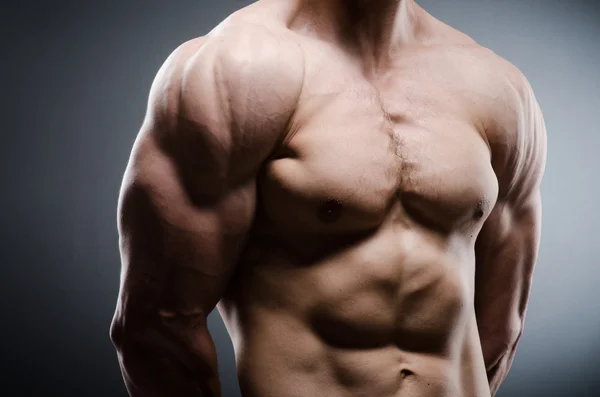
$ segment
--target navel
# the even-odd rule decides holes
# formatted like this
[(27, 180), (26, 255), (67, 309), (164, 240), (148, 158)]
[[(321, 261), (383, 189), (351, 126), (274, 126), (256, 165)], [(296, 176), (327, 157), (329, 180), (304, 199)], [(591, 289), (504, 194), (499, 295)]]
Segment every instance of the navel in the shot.
[(415, 374), (410, 370), (406, 369), (402, 369), (400, 372), (400, 374), (403, 379)]

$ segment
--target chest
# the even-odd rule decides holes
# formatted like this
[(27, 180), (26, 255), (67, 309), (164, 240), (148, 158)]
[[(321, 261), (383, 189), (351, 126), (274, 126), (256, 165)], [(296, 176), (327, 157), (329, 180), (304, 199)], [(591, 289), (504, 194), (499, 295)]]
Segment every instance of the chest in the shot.
[(344, 233), (372, 229), (389, 219), (393, 212), (404, 224), (435, 229), (447, 233), (462, 229), (468, 231), (480, 224), (491, 210), (497, 194), (496, 178), (490, 164), (490, 156), (487, 144), (468, 117), (468, 109), (456, 98), (452, 89), (426, 76), (424, 72), (398, 71), (374, 82), (351, 74), (327, 73), (322, 70), (307, 81), (287, 139), (279, 152), (265, 167), (259, 182), (259, 191), (264, 212), (281, 229), (296, 233)]

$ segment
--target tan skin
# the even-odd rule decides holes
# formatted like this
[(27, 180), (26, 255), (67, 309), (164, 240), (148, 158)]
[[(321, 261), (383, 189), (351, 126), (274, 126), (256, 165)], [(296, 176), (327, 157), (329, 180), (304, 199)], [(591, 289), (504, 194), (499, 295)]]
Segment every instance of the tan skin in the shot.
[(527, 80), (516, 68), (462, 34), (433, 18), (413, 1), (356, 1), (262, 0), (234, 14), (207, 35), (184, 44), (168, 58), (152, 86), (146, 119), (135, 143), (124, 178), (118, 209), (123, 272), (117, 310), (110, 330), (130, 396), (221, 396), (215, 351), (205, 317), (217, 306), (234, 343), (240, 387), (244, 397), (334, 396), (339, 397), (493, 397), (510, 367), (523, 326), (531, 280), (539, 243), (541, 209), (539, 189), (545, 163), (546, 139), (542, 115)]

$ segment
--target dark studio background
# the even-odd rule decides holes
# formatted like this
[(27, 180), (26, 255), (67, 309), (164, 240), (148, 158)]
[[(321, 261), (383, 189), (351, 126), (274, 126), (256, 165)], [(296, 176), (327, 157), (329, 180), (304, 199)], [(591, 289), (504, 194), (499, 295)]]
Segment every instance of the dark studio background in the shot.
[[(23, 396), (126, 396), (114, 351), (107, 336), (117, 294), (119, 274), (115, 209), (120, 180), (135, 136), (143, 116), (149, 86), (162, 61), (181, 42), (204, 33), (237, 8), (250, 1), (217, 0), (153, 1), (3, 1), (0, 5), (0, 29), (2, 85), (1, 228), (0, 326), (0, 395)], [(545, 204), (543, 239), (524, 333), (512, 371), (500, 391), (499, 397), (600, 397), (600, 159), (600, 2), (576, 0), (420, 0), (420, 4), (433, 15), (468, 34), (518, 66), (530, 80), (544, 112), (549, 136), (549, 158), (543, 190)], [(216, 312), (210, 316), (211, 330), (219, 352), (224, 397), (239, 397), (230, 340)]]

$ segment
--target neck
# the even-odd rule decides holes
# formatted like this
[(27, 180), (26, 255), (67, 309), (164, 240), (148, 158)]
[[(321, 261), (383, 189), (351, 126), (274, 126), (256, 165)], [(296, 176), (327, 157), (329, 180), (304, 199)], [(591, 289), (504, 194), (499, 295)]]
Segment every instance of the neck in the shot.
[(369, 54), (377, 59), (387, 54), (399, 45), (410, 42), (414, 37), (417, 6), (413, 0), (297, 0), (300, 5), (299, 10), (308, 17), (301, 19), (308, 28), (320, 35), (329, 36), (360, 51), (362, 55)]

